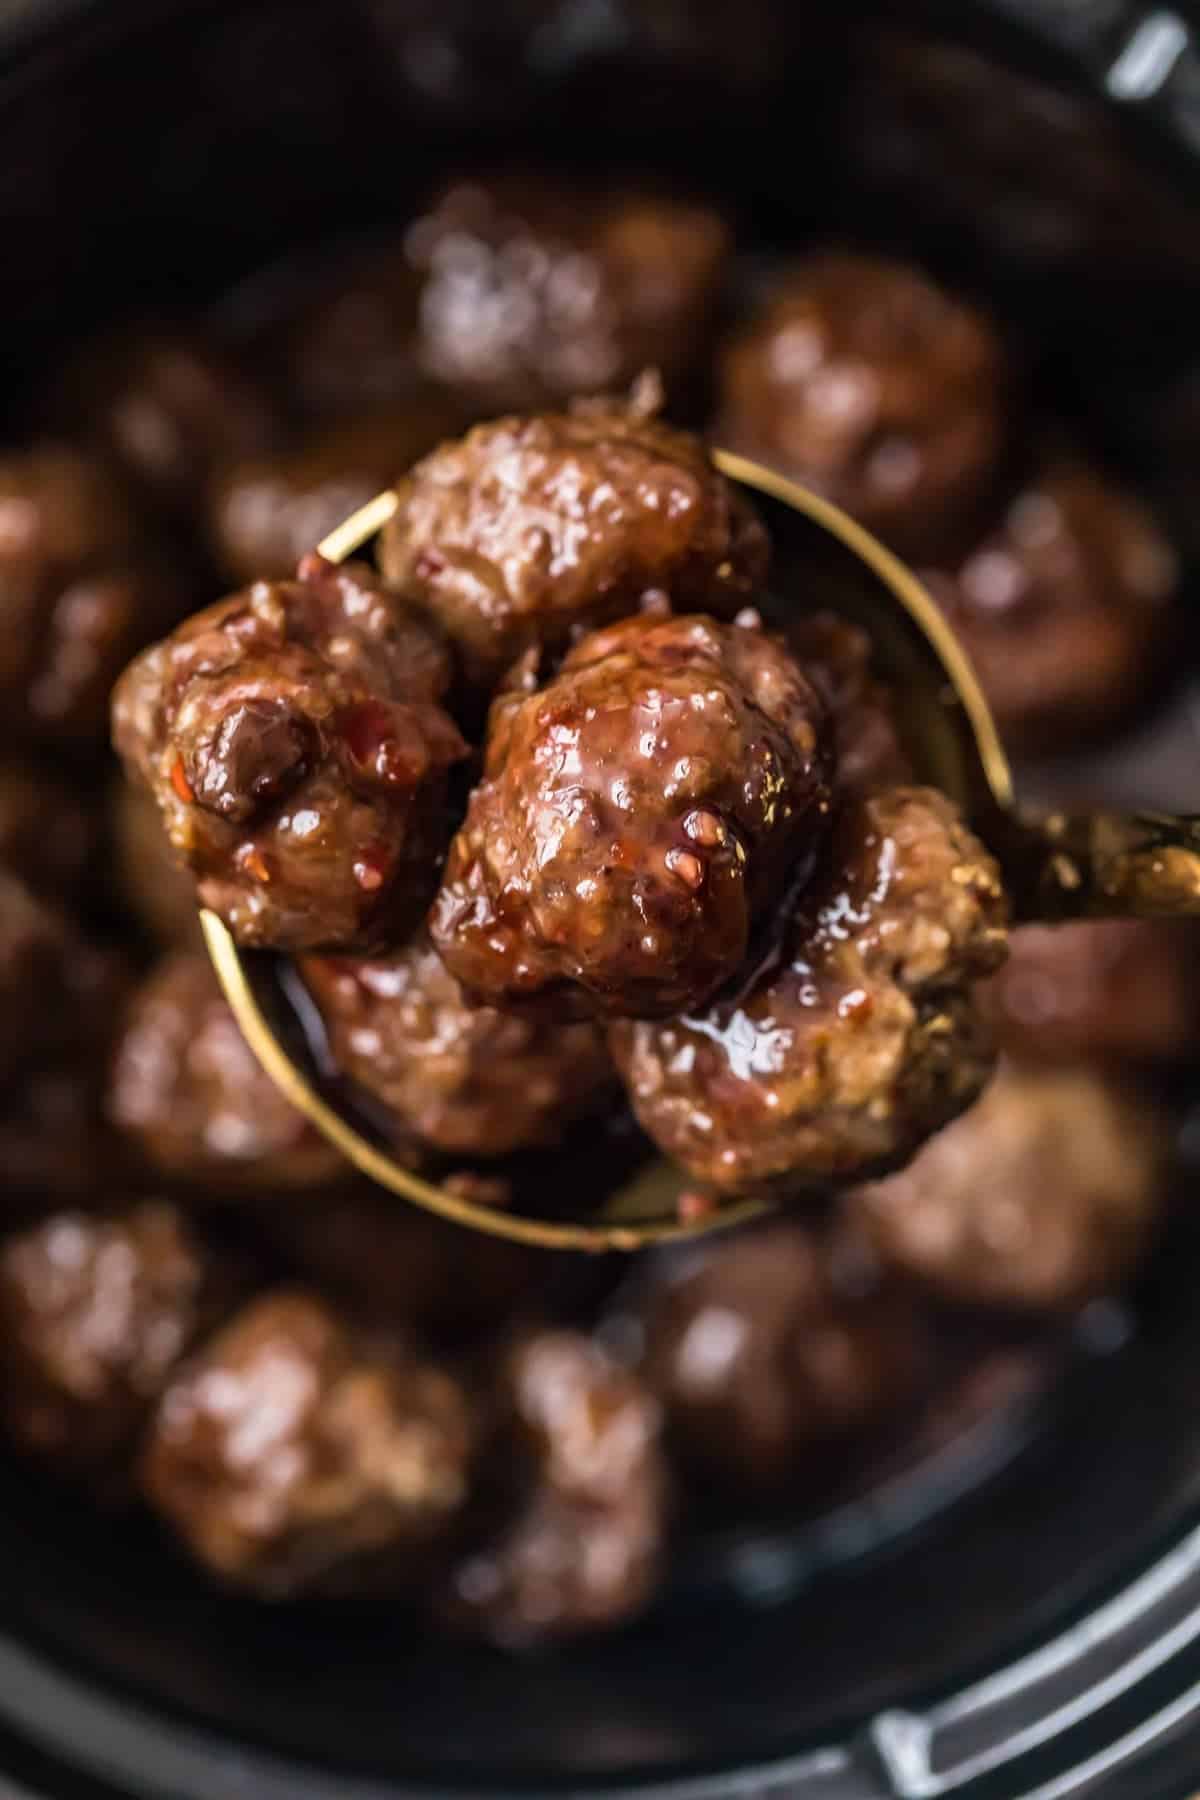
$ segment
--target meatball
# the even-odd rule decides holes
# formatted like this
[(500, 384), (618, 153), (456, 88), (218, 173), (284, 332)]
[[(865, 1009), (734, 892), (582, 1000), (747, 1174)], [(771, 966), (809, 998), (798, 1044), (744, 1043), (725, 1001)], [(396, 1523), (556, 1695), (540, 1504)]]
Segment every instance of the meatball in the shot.
[(135, 992), (114, 1056), (108, 1106), (113, 1125), (131, 1137), (147, 1163), (161, 1175), (197, 1182), (212, 1192), (251, 1187), (283, 1189), (318, 1185), (334, 1179), (344, 1167), (339, 1156), (277, 1090), (242, 1036), (205, 956), (185, 951), (166, 957)]
[(472, 1004), (422, 933), (399, 952), (381, 960), (305, 958), (303, 975), (321, 1011), (336, 1066), (395, 1114), (403, 1136), (413, 1135), (434, 1150), (465, 1156), (502, 1156), (514, 1150), (558, 1141), (568, 1126), (609, 1098), (616, 1077), (600, 1029), (588, 1022), (554, 1026)]
[(99, 826), (89, 792), (19, 757), (0, 760), (0, 864), (23, 879), (34, 891), (53, 899), (67, 900), (78, 896), (93, 867), (99, 840)]
[(195, 882), (186, 868), (177, 860), (167, 837), (157, 802), (149, 790), (118, 777), (113, 780), (109, 796), (109, 832), (118, 896), (140, 925), (163, 946), (203, 950), (203, 939), (200, 927)]
[(45, 445), (0, 459), (0, 695), (8, 732), (67, 747), (93, 746), (103, 739), (109, 691), (122, 666), (140, 646), (179, 617), (186, 605), (180, 582), (158, 557), (122, 490), (100, 465), (74, 450)]
[(268, 451), (278, 434), (278, 420), (266, 397), (236, 361), (198, 333), (161, 324), (145, 323), (110, 334), (88, 347), (65, 371), (56, 400), (60, 417), (73, 435), (81, 431), (153, 500), (193, 520), (200, 514), (207, 482), (220, 463)]
[(148, 1500), (200, 1561), (223, 1580), (275, 1600), (308, 1591), (373, 1593), (411, 1578), (459, 1514), (467, 1491), (472, 1432), (468, 1403), (454, 1378), (392, 1344), (371, 1344), (317, 1297), (299, 1291), (270, 1293), (247, 1305), (177, 1376), (159, 1400), (142, 1461), (142, 1484)]
[(730, 248), (728, 229), (711, 209), (650, 194), (599, 192), (528, 176), (501, 176), (450, 186), (409, 227), (402, 240), (374, 248), (345, 264), (288, 333), (283, 355), (287, 386), (311, 415), (326, 416), (405, 405), (429, 378), (450, 388), (460, 403), (476, 415), (560, 403), (576, 395), (624, 385), (648, 365), (658, 366), (672, 386), (686, 378), (702, 359)]
[(446, 772), (467, 750), (454, 724), (436, 703), (450, 682), (451, 664), (440, 642), (360, 565), (333, 566), (314, 556), (305, 559), (295, 582), (257, 584), (192, 617), (170, 638), (146, 651), (123, 675), (113, 700), (114, 742), (130, 770), (155, 792), (173, 847), (195, 873), (200, 900), (221, 916), (242, 945), (283, 949), (365, 948), (414, 924), (432, 888), (444, 839)]
[(434, 944), (465, 989), (498, 1006), (538, 999), (548, 1007), (639, 1017), (667, 1015), (701, 1003), (745, 961), (753, 924), (786, 884), (802, 879), (822, 842), (830, 806), (830, 732), (824, 705), (786, 649), (762, 630), (689, 616), (633, 619), (585, 638), (541, 692), (506, 696), (493, 706), (485, 769), (450, 853), (430, 921)]
[(986, 1002), (1000, 1047), (1021, 1060), (1050, 1061), (1165, 1061), (1194, 1051), (1200, 1036), (1200, 941), (1190, 923), (1111, 919), (1048, 926), (1028, 925), (1012, 933), (1009, 960), (985, 987)]
[(715, 1242), (680, 1259), (669, 1259), (643, 1305), (644, 1375), (664, 1408), (669, 1444), (699, 1482), (758, 1497), (826, 1471), (831, 1459), (879, 1429), (892, 1411), (912, 1397), (925, 1362), (924, 1334), (918, 1314), (896, 1285), (885, 1281), (865, 1244), (846, 1231), (829, 1232), (798, 1223), (778, 1222)]
[(657, 367), (672, 392), (703, 360), (731, 245), (726, 223), (711, 208), (649, 193), (589, 191), (579, 185), (523, 175), (499, 175), (451, 185), (408, 230), (404, 252), (420, 283), (417, 355), (425, 373), (467, 398), (481, 413), (554, 404), (626, 385), (646, 366)]
[(497, 1329), (534, 1294), (543, 1295), (549, 1282), (562, 1276), (565, 1259), (448, 1223), (368, 1184), (348, 1183), (333, 1190), (288, 1195), (283, 1203), (258, 1207), (256, 1225), (279, 1258), (305, 1281), (314, 1281), (344, 1301), (353, 1317), (416, 1332), (450, 1346)]
[(996, 333), (988, 321), (913, 268), (859, 255), (821, 252), (780, 279), (763, 308), (727, 346), (720, 368), (721, 408), (716, 434), (721, 443), (762, 461), (824, 494), (905, 555), (929, 555), (962, 537), (996, 472), (1005, 442), (1005, 361)]
[(201, 1243), (175, 1207), (149, 1200), (124, 1212), (103, 1216), (73, 1211), (57, 1212), (0, 1246), (0, 1404), (5, 1432), (22, 1450), (75, 1476), (119, 1477), (127, 1472), (149, 1413), (182, 1355), (217, 1320), (236, 1287), (230, 1267)]
[(609, 1035), (640, 1123), (661, 1148), (694, 1175), (724, 1191), (799, 1192), (897, 1166), (977, 1095), (992, 1066), (991, 1049), (971, 983), (996, 968), (1005, 951), (1005, 904), (995, 863), (963, 825), (951, 801), (931, 789), (894, 787), (851, 801), (837, 824), (828, 871), (787, 920), (780, 946), (738, 992), (721, 998), (704, 1012), (660, 1023), (620, 1021)]
[(210, 533), (219, 566), (235, 581), (288, 578), (308, 551), (460, 425), (460, 415), (447, 402), (426, 399), (390, 415), (355, 420), (330, 428), (297, 449), (236, 464), (226, 470), (215, 487), (209, 505)]
[(1023, 1070), (1005, 1063), (974, 1108), (928, 1144), (908, 1168), (847, 1198), (848, 1207), (871, 1236), (883, 1261), (926, 1284), (934, 1293), (961, 1305), (1051, 1311), (1075, 1306), (1125, 1280), (1146, 1249), (1160, 1210), (1169, 1138), (1162, 1119), (1135, 1094), (1098, 1073), (1081, 1067)]
[(615, 1625), (640, 1611), (652, 1593), (661, 1569), (668, 1515), (667, 1476), (659, 1441), (659, 1408), (635, 1376), (616, 1367), (593, 1341), (576, 1332), (541, 1330), (523, 1337), (511, 1351), (502, 1379), (501, 1410), (507, 1415), (494, 1450), (515, 1487), (504, 1519), (453, 1569), (446, 1609), (457, 1625), (502, 1644), (515, 1645), (566, 1637)]
[(380, 566), (397, 591), (428, 608), (458, 647), (470, 679), (489, 689), (520, 655), (531, 648), (557, 650), (580, 632), (637, 611), (649, 601), (731, 615), (756, 594), (765, 576), (769, 546), (760, 522), (740, 495), (714, 468), (700, 441), (655, 421), (644, 392), (623, 409), (614, 403), (596, 404), (567, 414), (506, 418), (476, 427), (461, 440), (443, 445), (400, 482), (398, 510), (381, 535)]
[(927, 576), (931, 589), (969, 655), (1001, 730), (1024, 752), (1066, 747), (1115, 723), (1146, 696), (1148, 683), (1163, 659), (1175, 622), (1176, 558), (1151, 518), (1137, 501), (1079, 463), (1061, 462), (1049, 465), (1010, 501), (999, 523), (956, 568)]

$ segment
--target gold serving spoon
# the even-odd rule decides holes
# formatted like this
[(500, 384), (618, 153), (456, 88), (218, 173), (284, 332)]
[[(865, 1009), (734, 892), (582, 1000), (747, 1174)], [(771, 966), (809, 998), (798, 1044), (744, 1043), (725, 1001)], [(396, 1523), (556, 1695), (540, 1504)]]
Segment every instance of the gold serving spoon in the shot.
[[(831, 503), (743, 457), (715, 450), (714, 461), (727, 478), (750, 492), (764, 517), (774, 545), (770, 623), (786, 635), (788, 618), (808, 601), (861, 624), (872, 640), (876, 672), (892, 689), (902, 735), (918, 779), (949, 794), (999, 860), (1017, 920), (1200, 914), (1200, 818), (1154, 813), (1023, 816), (1015, 806), (1011, 774), (987, 703), (967, 660), (933, 600), (909, 570), (873, 537)], [(764, 1200), (697, 1201), (694, 1181), (659, 1158), (594, 1200), (581, 1180), (580, 1160), (592, 1163), (594, 1146), (578, 1135), (573, 1150), (546, 1159), (509, 1206), (491, 1206), (449, 1186), (433, 1184), (403, 1166), (324, 1063), (317, 1018), (286, 957), (240, 950), (215, 914), (203, 910), (201, 922), (212, 963), (242, 1031), (267, 1073), (295, 1107), (363, 1174), (406, 1199), (463, 1225), (527, 1243), (559, 1249), (629, 1250), (744, 1220), (767, 1209)], [(369, 544), (396, 510), (395, 493), (380, 494), (321, 541), (320, 554), (339, 563)]]

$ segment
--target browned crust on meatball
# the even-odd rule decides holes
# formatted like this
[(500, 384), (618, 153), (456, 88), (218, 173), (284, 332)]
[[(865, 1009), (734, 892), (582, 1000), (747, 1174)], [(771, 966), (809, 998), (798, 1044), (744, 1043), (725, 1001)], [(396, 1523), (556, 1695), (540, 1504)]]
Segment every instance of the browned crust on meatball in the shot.
[(730, 616), (756, 594), (765, 576), (769, 549), (762, 525), (737, 490), (716, 471), (699, 439), (655, 421), (636, 400), (627, 407), (601, 402), (563, 414), (503, 418), (474, 428), (463, 439), (441, 446), (398, 485), (399, 506), (382, 537), (380, 559), (385, 576), (400, 592), (430, 610), (462, 653), (469, 677), (490, 688), (510, 664), (530, 647), (557, 650), (582, 631), (635, 612), (649, 600), (668, 598), (677, 611), (702, 610)]
[(731, 339), (721, 363), (721, 406), (715, 434), (719, 442), (768, 463), (830, 498), (906, 555), (927, 555), (962, 536), (995, 474), (1005, 442), (1005, 361), (996, 332), (986, 319), (914, 268), (878, 257), (822, 251), (782, 276), (760, 312)]
[(746, 955), (752, 925), (781, 889), (810, 867), (825, 834), (830, 803), (828, 721), (819, 696), (781, 644), (761, 630), (692, 617), (632, 619), (584, 638), (541, 692), (504, 696), (493, 707), (484, 774), (448, 857), (443, 885), (431, 914), (431, 938), (466, 990), (500, 1006), (523, 1003), (642, 1017), (671, 1013), (698, 1002), (737, 970)]
[(448, 1374), (407, 1354), (396, 1344), (369, 1343), (317, 1297), (298, 1290), (270, 1293), (249, 1304), (179, 1373), (159, 1402), (141, 1465), (143, 1489), (151, 1504), (212, 1574), (271, 1599), (307, 1591), (370, 1592), (414, 1578), (431, 1546), (453, 1523), (466, 1495), (472, 1432), (469, 1407), (457, 1382)]
[(230, 1268), (195, 1235), (177, 1208), (149, 1200), (124, 1213), (102, 1216), (75, 1211), (55, 1213), (5, 1242), (0, 1251), (0, 1320), (4, 1330), (0, 1357), (0, 1407), (6, 1432), (23, 1451), (70, 1474), (119, 1477), (127, 1473), (143, 1425), (176, 1364), (232, 1300), (237, 1285)]
[(494, 1454), (503, 1458), (515, 1491), (504, 1518), (453, 1567), (443, 1606), (457, 1627), (511, 1647), (563, 1639), (615, 1625), (643, 1609), (660, 1578), (669, 1514), (668, 1478), (659, 1439), (660, 1408), (636, 1376), (617, 1367), (586, 1335), (568, 1330), (541, 1330), (528, 1333), (512, 1347), (502, 1371), (498, 1400), (501, 1416)]
[(663, 1406), (670, 1447), (697, 1478), (734, 1493), (760, 1495), (819, 1480), (832, 1458), (881, 1426), (891, 1410), (913, 1396), (923, 1370), (928, 1348), (919, 1315), (900, 1285), (885, 1279), (865, 1242), (852, 1233), (788, 1221), (717, 1239), (697, 1252), (667, 1262), (643, 1304), (644, 1375)]
[(221, 915), (241, 944), (281, 948), (363, 948), (414, 923), (432, 887), (447, 827), (444, 815), (446, 772), (467, 750), (451, 718), (436, 704), (452, 676), (448, 654), (431, 630), (380, 587), (371, 571), (353, 563), (337, 569), (315, 556), (305, 560), (295, 582), (258, 584), (198, 614), (131, 664), (113, 695), (113, 739), (129, 771), (153, 790), (175, 852), (193, 871), (200, 901)]
[(972, 1306), (1051, 1311), (1073, 1307), (1125, 1280), (1148, 1246), (1162, 1208), (1169, 1139), (1163, 1118), (1135, 1092), (1084, 1066), (1031, 1070), (1004, 1063), (982, 1096), (964, 1116), (929, 1142), (909, 1167), (848, 1197), (847, 1205), (869, 1233), (882, 1259), (950, 1301)]
[(800, 901), (779, 946), (759, 974), (703, 1012), (662, 1023), (621, 1021), (609, 1037), (640, 1122), (659, 1146), (697, 1177), (725, 1191), (796, 1193), (897, 1165), (976, 1096), (992, 1066), (991, 1044), (970, 988), (1004, 956), (1006, 909), (997, 867), (944, 795), (925, 788), (888, 788), (850, 801), (838, 823), (824, 881)]
[(337, 1153), (286, 1100), (256, 1060), (222, 994), (207, 958), (201, 953), (182, 952), (165, 958), (140, 986), (131, 1001), (114, 1055), (107, 1107), (114, 1125), (134, 1141), (145, 1161), (160, 1174), (199, 1184), (211, 1192), (315, 1186), (330, 1181), (344, 1168)]
[(1081, 463), (1064, 460), (1049, 464), (1011, 499), (998, 522), (956, 567), (926, 575), (932, 591), (966, 649), (1000, 727), (1020, 750), (1031, 751), (1067, 746), (1114, 725), (1143, 699), (1174, 635), (1177, 558), (1147, 510), (1136, 499)]
[(305, 959), (301, 971), (318, 1004), (338, 1068), (383, 1103), (398, 1119), (402, 1135), (412, 1135), (434, 1150), (468, 1156), (502, 1156), (519, 1149), (558, 1142), (570, 1126), (613, 1096), (615, 1073), (600, 1029), (589, 1022), (554, 1025), (471, 1003), (423, 933), (387, 959)]

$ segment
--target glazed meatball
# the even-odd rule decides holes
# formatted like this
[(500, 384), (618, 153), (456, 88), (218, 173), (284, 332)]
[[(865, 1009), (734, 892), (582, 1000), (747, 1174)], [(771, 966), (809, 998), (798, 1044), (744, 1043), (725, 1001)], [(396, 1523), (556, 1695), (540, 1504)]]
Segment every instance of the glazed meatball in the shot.
[(830, 1232), (789, 1221), (752, 1229), (667, 1262), (642, 1308), (646, 1378), (663, 1405), (670, 1446), (700, 1482), (759, 1497), (826, 1471), (830, 1459), (879, 1428), (892, 1410), (911, 1398), (926, 1359), (923, 1329), (912, 1303), (885, 1281), (865, 1244), (846, 1231)]
[(193, 869), (200, 901), (220, 915), (242, 945), (283, 949), (365, 947), (414, 923), (432, 887), (444, 838), (446, 772), (467, 750), (454, 724), (436, 703), (450, 682), (451, 664), (441, 644), (360, 565), (333, 566), (312, 555), (292, 582), (257, 584), (188, 619), (172, 637), (146, 651), (123, 675), (113, 700), (114, 741), (129, 770), (155, 792), (175, 852)]
[(1020, 751), (1066, 747), (1117, 722), (1142, 699), (1170, 641), (1175, 620), (1176, 556), (1139, 502), (1082, 465), (1062, 462), (1050, 465), (1011, 501), (998, 524), (955, 569), (929, 575), (929, 584), (970, 657), (1000, 728)]
[(76, 898), (94, 868), (100, 833), (92, 796), (86, 790), (28, 761), (15, 757), (0, 761), (0, 864), (24, 880), (33, 890), (52, 899), (65, 900)]
[(410, 1579), (457, 1516), (466, 1495), (472, 1431), (468, 1403), (454, 1378), (391, 1344), (372, 1345), (318, 1298), (299, 1291), (271, 1293), (249, 1304), (182, 1370), (160, 1398), (142, 1461), (142, 1485), (151, 1504), (208, 1570), (228, 1582), (275, 1600), (308, 1591), (372, 1593)]
[(72, 1211), (55, 1213), (0, 1246), (0, 1408), (6, 1433), (23, 1451), (75, 1475), (120, 1477), (127, 1469), (150, 1411), (176, 1365), (195, 1340), (215, 1324), (235, 1288), (230, 1269), (199, 1240), (176, 1208), (163, 1202), (148, 1201), (110, 1217)]
[(932, 555), (936, 547), (961, 538), (996, 472), (1005, 441), (1004, 358), (995, 331), (985, 319), (913, 268), (859, 255), (824, 253), (813, 256), (779, 281), (761, 312), (729, 343), (721, 363), (721, 409), (715, 436), (724, 445), (758, 459), (827, 496), (905, 555)]
[(203, 949), (195, 882), (187, 869), (175, 858), (156, 799), (148, 789), (119, 777), (113, 780), (108, 798), (109, 830), (114, 876), (120, 900), (141, 926), (164, 947)]
[(551, 405), (626, 385), (645, 366), (657, 367), (671, 392), (694, 371), (705, 352), (731, 245), (727, 226), (713, 209), (647, 193), (597, 192), (545, 178), (500, 175), (452, 185), (408, 230), (405, 253), (420, 283), (417, 353), (424, 372), (466, 397), (483, 413)]
[(1160, 1061), (1182, 1056), (1195, 1049), (1200, 1033), (1200, 940), (1191, 924), (1166, 921), (1112, 919), (1020, 928), (1011, 935), (1009, 960), (986, 986), (985, 997), (1000, 1047), (1019, 1059), (1038, 1061)]
[(304, 554), (316, 547), (325, 536), (405, 472), (419, 458), (460, 427), (460, 414), (445, 401), (425, 399), (393, 414), (356, 420), (330, 428), (297, 449), (235, 464), (216, 483), (209, 505), (210, 533), (216, 558), (225, 574), (236, 582), (289, 578)]
[(107, 1108), (114, 1125), (132, 1139), (148, 1165), (162, 1175), (199, 1183), (212, 1192), (250, 1187), (285, 1189), (318, 1185), (334, 1179), (344, 1168), (340, 1158), (278, 1091), (243, 1038), (205, 955), (181, 951), (164, 959), (135, 992), (115, 1053)]
[(499, 1328), (563, 1273), (564, 1259), (446, 1222), (368, 1184), (353, 1183), (318, 1192), (289, 1194), (283, 1203), (258, 1207), (258, 1229), (279, 1259), (305, 1281), (317, 1282), (344, 1302), (353, 1317), (412, 1331), (452, 1346)]
[(162, 563), (122, 490), (99, 464), (71, 449), (44, 446), (0, 459), (0, 692), (7, 731), (53, 744), (91, 747), (103, 739), (110, 688), (123, 665), (140, 646), (183, 614), (185, 599), (178, 578)]
[(1147, 1247), (1161, 1207), (1169, 1138), (1161, 1118), (1133, 1093), (1084, 1068), (1023, 1070), (1005, 1063), (974, 1108), (928, 1144), (908, 1168), (849, 1197), (851, 1213), (867, 1229), (884, 1262), (923, 1282), (943, 1298), (963, 1305), (1048, 1311), (1073, 1307), (1126, 1279)]
[(348, 263), (292, 326), (283, 352), (287, 385), (311, 414), (326, 416), (405, 404), (427, 379), (445, 385), (474, 415), (549, 405), (625, 384), (647, 365), (658, 366), (672, 387), (689, 375), (703, 356), (730, 246), (727, 228), (713, 210), (648, 194), (595, 193), (548, 179), (503, 176), (452, 185), (409, 227), (402, 241), (371, 250)]
[(515, 1150), (559, 1141), (569, 1126), (610, 1098), (616, 1077), (599, 1028), (588, 1022), (553, 1026), (471, 1003), (423, 933), (386, 960), (305, 958), (302, 974), (321, 1011), (337, 1068), (378, 1099), (398, 1120), (402, 1137), (414, 1136), (429, 1148), (463, 1156), (503, 1156)]
[(511, 1351), (502, 1379), (501, 1408), (509, 1415), (495, 1449), (519, 1489), (503, 1523), (454, 1568), (446, 1610), (459, 1626), (503, 1644), (516, 1645), (568, 1637), (614, 1625), (636, 1614), (650, 1597), (660, 1572), (668, 1514), (667, 1476), (659, 1442), (659, 1408), (635, 1376), (616, 1367), (593, 1341), (575, 1331), (536, 1331), (523, 1338)]
[(87, 347), (64, 374), (57, 397), (58, 415), (73, 434), (81, 432), (152, 499), (190, 518), (199, 517), (207, 482), (220, 464), (268, 451), (278, 435), (279, 425), (271, 404), (236, 361), (196, 332), (150, 323), (120, 330)]
[(995, 969), (1004, 956), (1006, 908), (995, 863), (963, 825), (951, 802), (933, 789), (892, 787), (850, 802), (837, 825), (827, 874), (796, 907), (777, 950), (740, 990), (696, 1014), (660, 1023), (621, 1021), (609, 1036), (640, 1123), (659, 1146), (698, 1178), (726, 1192), (768, 1190), (785, 1195), (897, 1166), (976, 1096), (992, 1066), (991, 1048), (971, 983)]
[(830, 805), (830, 728), (820, 697), (782, 645), (759, 628), (722, 625), (704, 616), (631, 619), (584, 639), (541, 692), (504, 697), (493, 708), (484, 775), (452, 848), (430, 922), (435, 947), (467, 990), (498, 1006), (538, 999), (547, 1006), (637, 1017), (664, 1016), (703, 1002), (745, 960), (752, 926), (771, 900), (810, 868), (824, 837)]
[(561, 415), (507, 418), (476, 427), (461, 440), (441, 446), (400, 483), (398, 510), (381, 537), (380, 561), (387, 579), (404, 595), (428, 608), (461, 652), (469, 678), (488, 689), (529, 648), (556, 650), (582, 631), (636, 612), (649, 601), (730, 616), (755, 595), (765, 576), (769, 549), (763, 527), (738, 493), (713, 467), (699, 439), (663, 426), (647, 413), (649, 401), (635, 396), (627, 409), (606, 402)]

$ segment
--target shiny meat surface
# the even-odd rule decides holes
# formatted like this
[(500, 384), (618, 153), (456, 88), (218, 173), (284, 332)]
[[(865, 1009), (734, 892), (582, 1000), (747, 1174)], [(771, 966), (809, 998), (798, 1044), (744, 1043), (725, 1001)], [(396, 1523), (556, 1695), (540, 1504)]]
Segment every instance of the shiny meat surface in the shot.
[(776, 949), (737, 991), (703, 1011), (659, 1023), (621, 1021), (609, 1036), (640, 1123), (661, 1148), (693, 1174), (724, 1192), (763, 1189), (786, 1194), (849, 1180), (902, 1162), (977, 1095), (992, 1065), (991, 1049), (971, 984), (997, 967), (1004, 955), (1006, 909), (996, 866), (943, 795), (924, 788), (890, 788), (850, 801), (836, 827), (825, 876), (798, 903)]
[(340, 1158), (281, 1094), (255, 1059), (222, 995), (206, 955), (184, 951), (163, 959), (135, 992), (115, 1051), (107, 1107), (113, 1124), (132, 1139), (144, 1160), (158, 1173), (198, 1184), (210, 1191), (308, 1187), (331, 1181), (344, 1169)]
[(588, 1021), (556, 1026), (471, 1003), (423, 933), (385, 960), (305, 958), (301, 972), (322, 1013), (335, 1061), (341, 1071), (382, 1102), (398, 1119), (402, 1135), (413, 1134), (425, 1145), (450, 1154), (500, 1156), (525, 1147), (557, 1142), (575, 1122), (613, 1097), (616, 1076), (600, 1030)]
[(131, 664), (112, 700), (114, 740), (128, 770), (154, 791), (175, 853), (193, 869), (201, 902), (218, 913), (245, 946), (361, 948), (414, 922), (431, 890), (448, 828), (444, 816), (446, 773), (467, 748), (439, 701), (452, 672), (442, 644), (361, 565), (331, 566), (315, 556), (305, 560), (295, 582), (259, 583), (195, 616)]
[(505, 418), (477, 426), (461, 440), (441, 446), (399, 485), (399, 509), (381, 539), (381, 568), (398, 591), (429, 609), (461, 652), (469, 676), (486, 690), (525, 650), (559, 649), (582, 631), (629, 614), (650, 603), (731, 615), (754, 597), (766, 574), (769, 544), (761, 524), (740, 495), (713, 467), (701, 440), (659, 423), (650, 413), (651, 390), (643, 385), (624, 408), (614, 402), (595, 403), (567, 413)]
[(150, 1503), (210, 1572), (272, 1600), (308, 1591), (373, 1593), (412, 1579), (458, 1514), (466, 1494), (472, 1430), (466, 1397), (453, 1377), (412, 1357), (396, 1344), (372, 1345), (317, 1297), (298, 1291), (265, 1294), (248, 1305), (176, 1376), (157, 1408), (142, 1462), (142, 1486)]
[(6, 1434), (24, 1451), (75, 1475), (119, 1477), (126, 1473), (146, 1418), (177, 1362), (197, 1338), (216, 1321), (232, 1290), (228, 1270), (198, 1239), (176, 1207), (151, 1201), (111, 1216), (58, 1211), (0, 1246), (0, 1409)]
[(822, 251), (775, 282), (764, 307), (728, 342), (720, 367), (721, 399), (715, 434), (720, 443), (770, 465), (831, 499), (905, 555), (932, 555), (937, 547), (960, 539), (996, 472), (1006, 436), (1005, 359), (996, 332), (984, 317), (910, 266), (861, 255)]
[(1081, 464), (1062, 461), (1050, 465), (1011, 499), (995, 528), (953, 569), (933, 573), (929, 585), (967, 651), (1001, 728), (1020, 750), (1066, 747), (1111, 725), (1146, 697), (1150, 679), (1162, 662), (1178, 618), (1172, 606), (1178, 575), (1175, 554), (1142, 504)]
[(217, 561), (228, 578), (240, 582), (291, 577), (300, 559), (338, 525), (399, 478), (419, 458), (461, 427), (461, 414), (446, 400), (423, 396), (392, 413), (347, 421), (327, 428), (297, 448), (226, 467), (213, 490), (209, 506), (209, 532)]
[(1112, 919), (1047, 926), (1028, 925), (1012, 933), (1009, 960), (987, 984), (984, 995), (1000, 1047), (1018, 1059), (1062, 1062), (1094, 1060), (1155, 1062), (1186, 1056), (1200, 1042), (1200, 936), (1193, 922)]
[(866, 1245), (852, 1234), (801, 1223), (776, 1222), (728, 1237), (720, 1235), (696, 1251), (666, 1259), (643, 1304), (644, 1376), (663, 1406), (669, 1444), (698, 1483), (754, 1497), (813, 1482), (840, 1453), (880, 1426), (891, 1411), (912, 1400), (927, 1349), (918, 1312), (895, 1284), (884, 1280)]
[(502, 1644), (530, 1645), (612, 1626), (640, 1612), (653, 1590), (661, 1566), (668, 1515), (668, 1482), (659, 1440), (659, 1407), (635, 1376), (615, 1366), (595, 1343), (576, 1331), (536, 1331), (522, 1338), (511, 1351), (501, 1378), (503, 1422), (494, 1452), (509, 1470), (515, 1489), (504, 1521), (455, 1566), (445, 1605), (456, 1625)]
[(130, 655), (182, 615), (187, 601), (180, 579), (162, 556), (123, 491), (99, 463), (70, 448), (45, 445), (0, 458), (0, 695), (6, 731), (50, 745), (97, 746), (104, 740), (110, 687)]
[(647, 193), (595, 193), (543, 177), (490, 175), (449, 186), (408, 229), (405, 253), (420, 282), (418, 355), (422, 369), (485, 412), (542, 406), (621, 387), (649, 365), (658, 368), (672, 395), (694, 371), (707, 343), (730, 247), (729, 229), (711, 208)]
[(1129, 1088), (1083, 1067), (1030, 1070), (1003, 1064), (977, 1104), (927, 1145), (908, 1168), (849, 1197), (847, 1205), (869, 1233), (884, 1263), (922, 1281), (945, 1299), (969, 1306), (1051, 1310), (1075, 1306), (1128, 1278), (1148, 1246), (1161, 1209), (1169, 1140), (1162, 1118)]
[(657, 618), (642, 616), (584, 638), (543, 690), (501, 697), (492, 710), (484, 773), (450, 853), (430, 923), (435, 947), (467, 990), (498, 1005), (538, 1000), (549, 1006), (639, 1017), (663, 1016), (700, 1003), (742, 965), (756, 919), (813, 865), (826, 832), (830, 802), (830, 731), (823, 702), (783, 646), (759, 628), (723, 625), (703, 616)]

